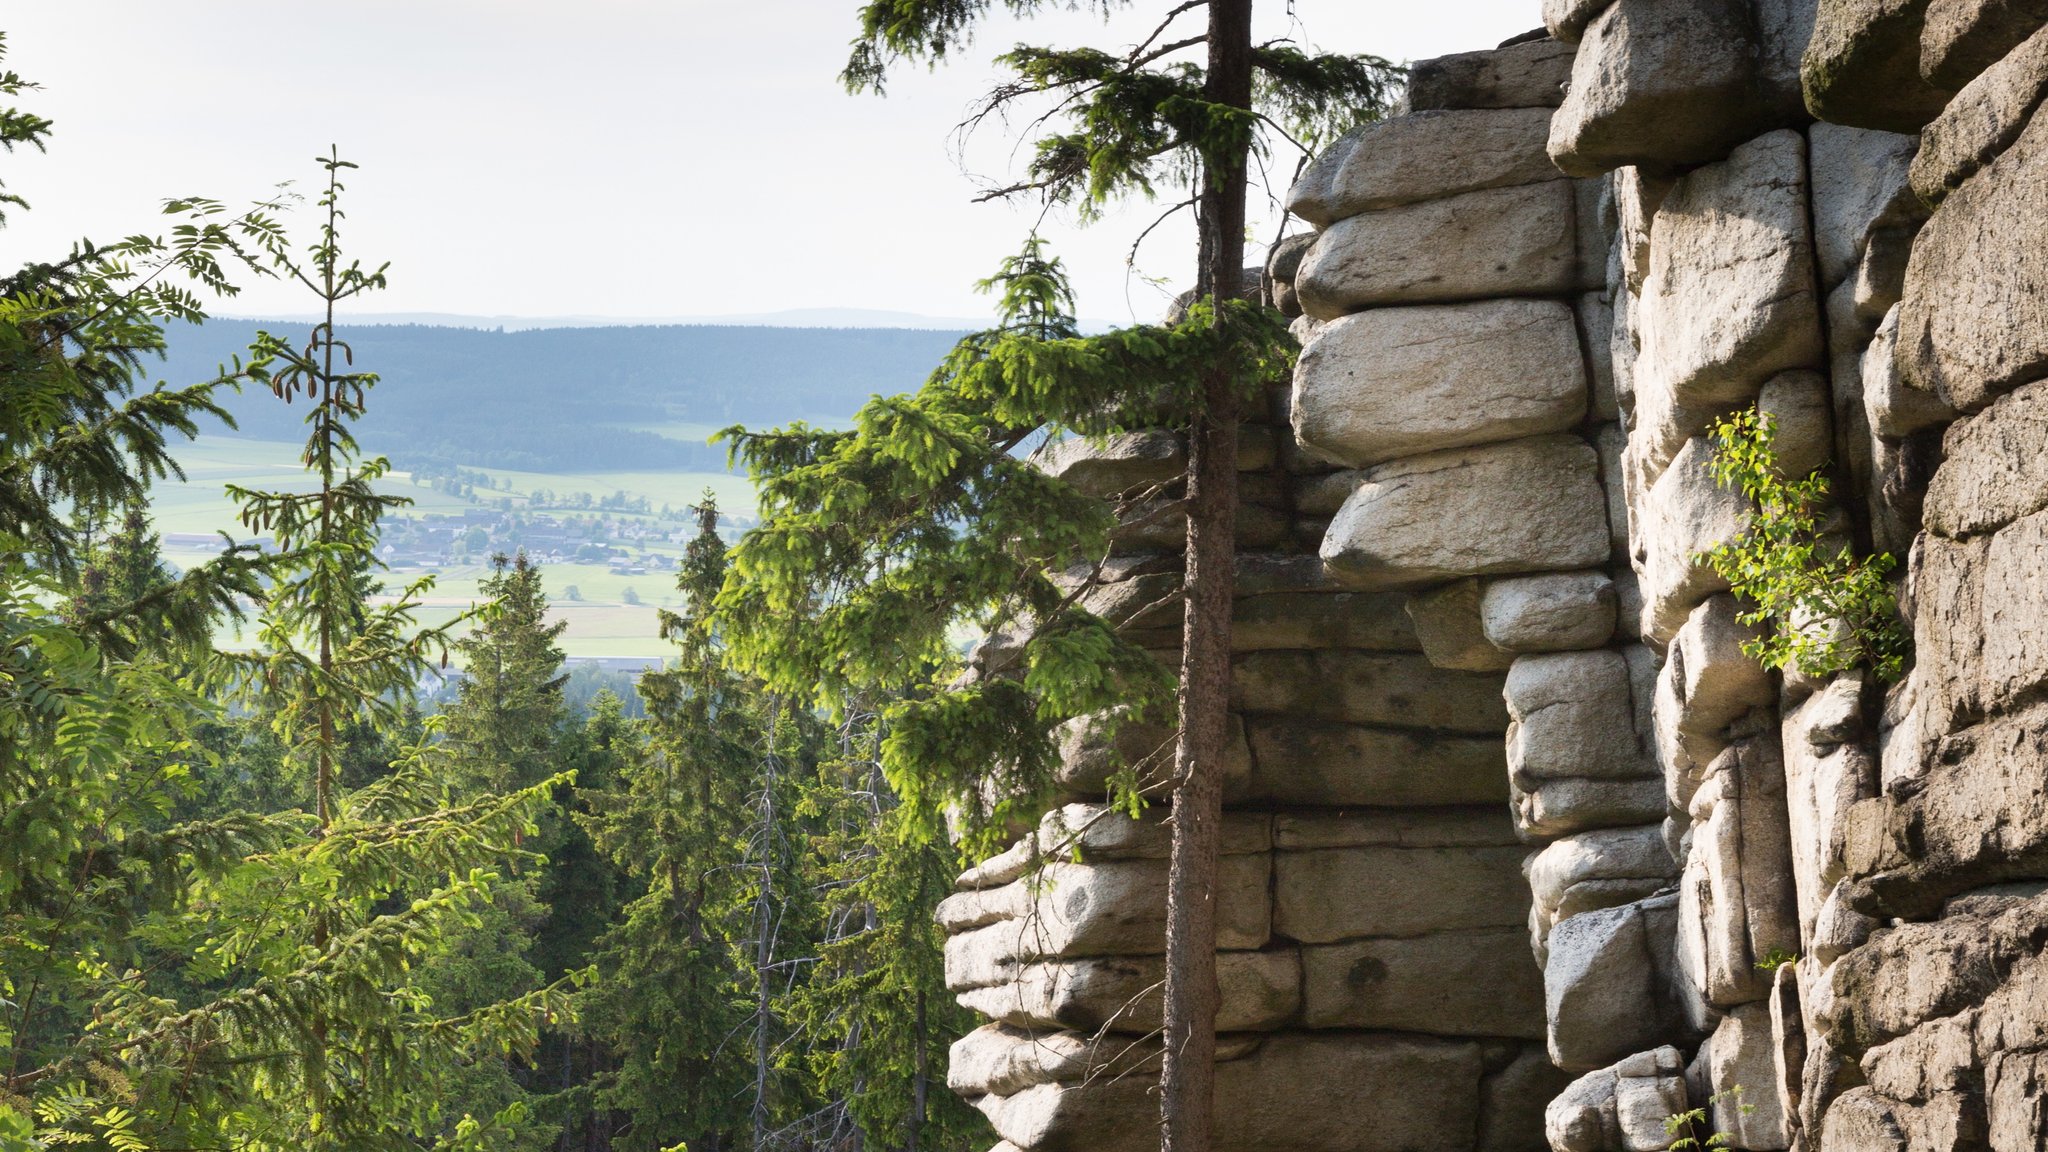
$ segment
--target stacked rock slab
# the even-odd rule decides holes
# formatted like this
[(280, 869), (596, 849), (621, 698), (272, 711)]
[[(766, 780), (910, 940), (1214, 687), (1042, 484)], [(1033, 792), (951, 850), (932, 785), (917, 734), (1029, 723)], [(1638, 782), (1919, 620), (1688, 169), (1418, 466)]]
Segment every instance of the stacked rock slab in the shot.
[[(1587, 1075), (1550, 1108), (1549, 1138), (1560, 1150), (1655, 1147), (1626, 1122), (1635, 1099), (1702, 1109), (1734, 1148), (2037, 1149), (2048, 1146), (2048, 1004), (2039, 981), (2048, 928), (2048, 734), (2038, 702), (2048, 681), (2048, 574), (2030, 518), (2048, 508), (2048, 449), (2033, 383), (2048, 373), (2041, 187), (2031, 121), (2048, 82), (2048, 6), (1983, 3), (1758, 0), (1746, 13), (1709, 4), (1616, 0), (1548, 8), (1552, 31), (1579, 42), (1570, 94), (1552, 122), (1551, 153), (1567, 172), (1606, 172), (1619, 224), (1608, 278), (1631, 557), (1641, 586), (1641, 635), (1661, 657), (1650, 717), (1670, 811), (1662, 833), (1681, 869), (1676, 893), (1638, 898), (1631, 914), (1564, 908), (1550, 924), (1548, 982), (1553, 1027), (1609, 1036), (1624, 1014), (1600, 986), (1675, 995), (1625, 1059)], [(1775, 417), (1781, 469), (1829, 475), (1844, 543), (1898, 556), (1918, 654), (1904, 683), (1767, 674), (1744, 655), (1741, 611), (1698, 555), (1743, 529), (1745, 506), (1705, 474), (1711, 422), (1748, 406)], [(1749, 67), (1780, 92), (1794, 64), (1806, 107), (1728, 98), (1732, 77)], [(1647, 832), (1599, 847), (1621, 872), (1646, 853)], [(1559, 961), (1582, 937), (1636, 964)], [(1563, 865), (1531, 869), (1540, 911)], [(1682, 1078), (1668, 1075), (1672, 1052), (1688, 1057)]]
[[(1247, 427), (1241, 467), (1231, 763), (1219, 908), (1218, 1148), (1225, 1151), (1540, 1150), (1543, 1109), (1567, 1081), (1546, 1055), (1542, 975), (1527, 947), (1530, 904), (1501, 735), (1511, 723), (1502, 689), (1515, 653), (1481, 636), (1480, 597), (1492, 591), (1496, 632), (1523, 649), (1607, 645), (1618, 599), (1605, 570), (1613, 547), (1597, 450), (1586, 436), (1591, 391), (1575, 299), (1597, 270), (1575, 243), (1586, 190), (1554, 171), (1543, 146), (1570, 50), (1549, 40), (1434, 62), (1436, 104), (1350, 137), (1297, 192), (1298, 210), (1323, 228), (1276, 251), (1267, 276), (1309, 336), (1299, 379), (1274, 395), (1270, 422)], [(955, 1045), (951, 1084), (979, 1106), (1008, 1145), (1036, 1152), (1111, 1152), (1154, 1145), (1166, 834), (1157, 809), (1136, 821), (1101, 807), (1108, 756), (1101, 722), (1082, 721), (1064, 733), (1062, 776), (1073, 800), (1007, 853), (968, 872), (941, 910), (950, 988), (991, 1022)], [(1132, 525), (1085, 601), (1174, 662), (1180, 625), (1178, 523)], [(1125, 506), (1134, 520), (1171, 489), (1185, 455), (1171, 432), (1051, 446), (1041, 465)], [(1454, 619), (1490, 656), (1440, 660), (1439, 618), (1413, 609), (1418, 593), (1485, 573)], [(1123, 759), (1152, 767), (1171, 757), (1171, 732), (1122, 727)], [(1439, 530), (1442, 499), (1472, 500), (1470, 532), (1454, 541)], [(1527, 515), (1503, 516), (1488, 505), (1513, 495)]]
[[(1221, 912), (1220, 1142), (1228, 1149), (1554, 1148), (1564, 1152), (1660, 1149), (1684, 1134), (1745, 1150), (2048, 1149), (2048, 241), (2048, 9), (2044, 0), (1545, 0), (1546, 34), (1413, 67), (1410, 112), (1349, 134), (1307, 169), (1288, 206), (1315, 229), (1276, 248), (1266, 278), (1304, 343), (1295, 381), (1245, 442), (1233, 731)], [(1165, 833), (1097, 808), (1107, 767), (1098, 724), (1071, 730), (1063, 763), (1074, 803), (1007, 854), (969, 872), (945, 910), (949, 977), (962, 1000), (995, 1020), (956, 1049), (953, 1077), (1018, 1149), (1151, 1146)], [(1773, 418), (1780, 469), (1829, 478), (1834, 539), (1891, 556), (1915, 651), (1902, 680), (1765, 671), (1745, 651), (1758, 632), (1701, 553), (1745, 531), (1749, 507), (1709, 473), (1714, 422), (1748, 408)], [(1178, 638), (1176, 523), (1133, 524), (1089, 601), (1172, 659)], [(1171, 483), (1182, 448), (1164, 433), (1050, 450), (1045, 465), (1106, 493)], [(1125, 756), (1142, 759), (1169, 735), (1125, 729)], [(1032, 854), (1061, 856), (1038, 881), (1023, 878)]]

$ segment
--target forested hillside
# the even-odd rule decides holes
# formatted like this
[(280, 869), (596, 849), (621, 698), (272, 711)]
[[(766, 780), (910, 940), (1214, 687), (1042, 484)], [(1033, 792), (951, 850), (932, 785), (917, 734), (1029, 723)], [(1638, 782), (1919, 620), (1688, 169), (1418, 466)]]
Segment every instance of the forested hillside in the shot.
[[(377, 401), (363, 416), (360, 434), (404, 469), (443, 465), (549, 471), (724, 468), (725, 449), (704, 444), (703, 436), (660, 432), (664, 424), (776, 426), (798, 420), (820, 423), (842, 422), (870, 396), (914, 390), (961, 334), (921, 330), (682, 326), (537, 329), (511, 332), (413, 325), (344, 327), (341, 332), (361, 363), (378, 365), (383, 378)], [(213, 318), (200, 325), (175, 325), (168, 334), (168, 361), (149, 372), (171, 381), (202, 379), (249, 346), (260, 329), (289, 341), (303, 341), (308, 322)], [(300, 414), (247, 391), (224, 401), (243, 435), (273, 441), (301, 436)]]
[[(596, 451), (617, 467), (626, 439), (604, 419), (755, 421), (846, 409), (846, 390), (899, 387), (892, 374), (947, 343), (928, 333), (793, 333), (747, 333), (755, 347), (681, 330), (648, 336), (338, 329), (335, 305), (383, 289), (384, 272), (347, 256), (339, 206), (353, 163), (322, 159), (317, 206), (288, 229), (273, 206), (173, 201), (163, 231), (28, 263), (0, 280), (0, 1150), (330, 1152), (702, 1152), (880, 1148), (964, 1152), (993, 1142), (979, 1115), (944, 1091), (948, 1042), (970, 1025), (945, 991), (935, 909), (960, 864), (946, 839), (920, 834), (878, 767), (889, 697), (832, 713), (731, 667), (712, 609), (729, 567), (714, 497), (703, 496), (660, 628), (672, 658), (631, 687), (636, 701), (570, 684), (537, 567), (525, 555), (493, 557), (474, 607), (428, 620), (434, 577), (393, 574), (386, 528), (411, 497), (385, 483), (394, 442), (478, 453)], [(179, 452), (232, 408), (251, 429), (304, 446), (294, 461), (226, 486), (247, 539), (180, 570), (165, 563), (149, 513), (151, 488), (180, 471)], [(189, 327), (238, 283), (275, 274), (308, 290), (325, 317), (262, 336), (253, 324)], [(33, 87), (0, 71), (0, 149), (44, 146), (51, 122), (4, 105)], [(467, 673), (430, 717), (420, 705), (452, 660)], [(165, 328), (189, 336), (164, 367)]]

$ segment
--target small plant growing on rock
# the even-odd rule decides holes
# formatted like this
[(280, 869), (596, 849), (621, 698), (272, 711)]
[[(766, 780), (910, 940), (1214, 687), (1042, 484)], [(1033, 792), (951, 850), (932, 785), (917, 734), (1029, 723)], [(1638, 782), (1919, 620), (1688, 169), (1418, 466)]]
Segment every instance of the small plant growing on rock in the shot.
[(1768, 669), (1794, 668), (1807, 676), (1824, 677), (1867, 665), (1880, 680), (1893, 681), (1901, 676), (1911, 640), (1898, 617), (1896, 599), (1886, 578), (1898, 565), (1891, 553), (1857, 556), (1847, 542), (1824, 531), (1822, 520), (1829, 483), (1818, 471), (1802, 478), (1787, 478), (1779, 471), (1774, 447), (1775, 419), (1752, 408), (1728, 416), (1710, 428), (1717, 447), (1708, 467), (1720, 485), (1738, 488), (1757, 508), (1745, 533), (1702, 554), (1715, 570), (1728, 580), (1735, 595), (1754, 606), (1740, 617), (1745, 624), (1771, 626), (1759, 638), (1744, 643), (1744, 652)]
[(1780, 948), (1773, 948), (1755, 963), (1755, 969), (1762, 971), (1775, 972), (1784, 967), (1798, 964), (1799, 956)]
[(1664, 1121), (1666, 1135), (1672, 1138), (1666, 1152), (1704, 1152), (1711, 1149), (1725, 1149), (1731, 1147), (1733, 1135), (1725, 1131), (1714, 1131), (1702, 1138), (1698, 1132), (1709, 1124), (1708, 1116), (1714, 1106), (1724, 1099), (1736, 1099), (1739, 1112), (1746, 1114), (1753, 1110), (1753, 1105), (1739, 1102), (1743, 1089), (1739, 1084), (1714, 1095), (1701, 1107), (1673, 1114)]

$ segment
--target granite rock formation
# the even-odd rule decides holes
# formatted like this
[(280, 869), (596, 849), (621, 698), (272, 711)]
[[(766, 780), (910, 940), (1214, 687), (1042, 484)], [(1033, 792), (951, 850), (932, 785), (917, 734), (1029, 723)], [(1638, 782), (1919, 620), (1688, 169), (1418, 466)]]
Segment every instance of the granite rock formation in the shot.
[[(1351, 133), (1307, 169), (1288, 204), (1312, 228), (1277, 248), (1266, 277), (1304, 342), (1297, 374), (1246, 435), (1235, 649), (1234, 731), (1220, 914), (1219, 1146), (1226, 1152), (1364, 1152), (1371, 1149), (1618, 1152), (1666, 1148), (1669, 1117), (1702, 1109), (1695, 1131), (1752, 1151), (2048, 1149), (2048, 174), (2048, 5), (2034, 0), (1545, 0), (1546, 34), (1414, 66), (1411, 112)], [(992, 1022), (955, 1047), (952, 1082), (990, 1117), (1011, 1152), (1151, 1147), (1165, 829), (1103, 809), (1100, 727), (1082, 723), (1064, 743), (1068, 803), (1010, 851), (969, 871), (942, 911), (950, 986)], [(1745, 654), (1741, 608), (1699, 553), (1744, 531), (1748, 507), (1707, 473), (1712, 422), (1751, 406), (1776, 418), (1781, 466), (1828, 475), (1843, 540), (1892, 554), (1916, 654), (1901, 682), (1766, 671)], [(1130, 531), (1087, 601), (1172, 659), (1179, 635), (1172, 526)], [(1171, 432), (1046, 448), (1042, 465), (1105, 495), (1173, 481), (1184, 457)], [(1171, 735), (1124, 731), (1140, 760)]]

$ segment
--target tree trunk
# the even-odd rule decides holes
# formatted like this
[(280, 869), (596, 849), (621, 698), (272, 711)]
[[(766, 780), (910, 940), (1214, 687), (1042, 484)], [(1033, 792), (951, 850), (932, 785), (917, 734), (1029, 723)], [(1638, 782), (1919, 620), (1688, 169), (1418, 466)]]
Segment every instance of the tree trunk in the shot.
[(756, 898), (756, 936), (755, 959), (756, 993), (754, 1101), (752, 1111), (752, 1152), (763, 1152), (767, 1143), (768, 1119), (768, 1088), (771, 1048), (771, 1003), (769, 982), (773, 961), (773, 897), (777, 775), (775, 755), (775, 737), (778, 720), (777, 703), (771, 700), (767, 720), (767, 743), (763, 766), (758, 842), (760, 857), (760, 880)]
[[(1229, 373), (1220, 370), (1207, 382), (1205, 411), (1191, 427), (1188, 465), (1184, 635), (1167, 901), (1162, 1088), (1162, 1152), (1209, 1152), (1212, 1147), (1217, 1006), (1215, 905), (1220, 841), (1222, 768), (1227, 746), (1238, 414)], [(1198, 289), (1219, 301), (1237, 295), (1244, 256), (1246, 149), (1239, 147), (1205, 157), (1199, 212), (1201, 246)], [(1251, 0), (1209, 0), (1207, 95), (1210, 102), (1248, 109), (1251, 95), (1250, 34)]]
[(920, 1152), (922, 1131), (927, 1121), (929, 1082), (929, 1073), (927, 1059), (927, 1006), (925, 993), (921, 988), (916, 997), (914, 1028), (915, 1047), (912, 1110), (910, 1120), (906, 1152)]

